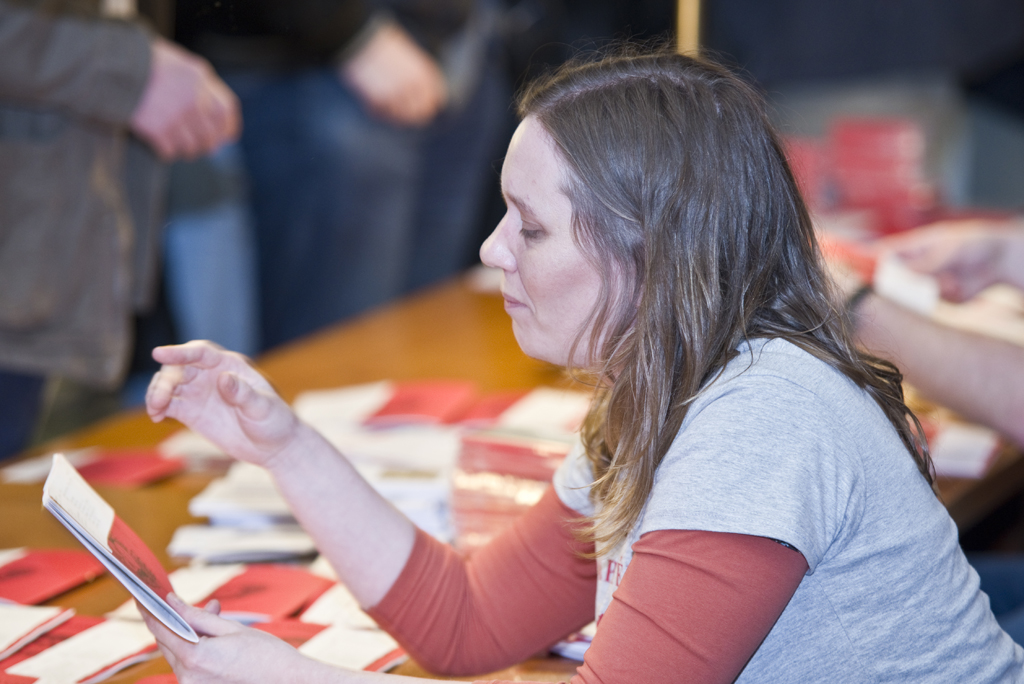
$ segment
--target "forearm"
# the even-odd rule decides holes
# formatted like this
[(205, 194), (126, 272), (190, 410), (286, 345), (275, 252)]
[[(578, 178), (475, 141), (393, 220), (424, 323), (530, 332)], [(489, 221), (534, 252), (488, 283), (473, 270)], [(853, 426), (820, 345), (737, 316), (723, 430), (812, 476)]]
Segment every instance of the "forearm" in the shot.
[(357, 472), (352, 465), (321, 436), (306, 424), (300, 424), (295, 439), (267, 465), (281, 493), (288, 502), (300, 524), (314, 539), (319, 550), (329, 560), (341, 579), (364, 607), (376, 605), (389, 590), (404, 566), (412, 550), (415, 533), (413, 524), (375, 491)]
[(1018, 217), (1006, 226), (1006, 235), (1002, 252), (1000, 276), (999, 280), (1024, 290), (1024, 217)]
[(126, 22), (59, 15), (17, 6), (0, 0), (0, 94), (1, 98), (18, 103), (56, 107), (115, 125), (127, 124), (146, 86), (150, 64), (150, 37), (140, 25)]
[(541, 501), (492, 542), (465, 561), (452, 550), (420, 532), (408, 564), (388, 595), (368, 612), (393, 635), (420, 665), (438, 674), (476, 674), (510, 666), (546, 648), (593, 619), (597, 564), (579, 555), (594, 548), (573, 538), (579, 515), (564, 505), (550, 489)]
[(1007, 342), (941, 325), (876, 295), (870, 295), (859, 305), (855, 314), (857, 341), (870, 352), (895, 363), (909, 383), (928, 399), (951, 409), (966, 419), (989, 426), (1020, 444), (1024, 442), (1024, 348)]

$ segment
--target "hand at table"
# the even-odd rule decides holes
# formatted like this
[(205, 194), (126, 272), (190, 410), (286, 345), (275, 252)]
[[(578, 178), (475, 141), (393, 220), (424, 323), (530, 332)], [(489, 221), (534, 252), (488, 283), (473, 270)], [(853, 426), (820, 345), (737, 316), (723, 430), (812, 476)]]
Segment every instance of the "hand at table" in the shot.
[(240, 105), (234, 93), (215, 73), (207, 61), (162, 38), (157, 38), (152, 42), (150, 75), (141, 99), (130, 121), (132, 131), (151, 146), (161, 158), (167, 161), (178, 159), (193, 159), (237, 138), (241, 127)]
[(429, 124), (447, 102), (447, 87), (439, 66), (433, 58), (419, 46), (403, 28), (395, 23), (387, 23), (379, 28), (363, 48), (341, 66), (339, 76), (358, 96), (366, 108), (377, 116), (399, 126), (423, 126)]
[(172, 594), (167, 601), (201, 636), (199, 643), (192, 643), (176, 635), (141, 606), (140, 611), (147, 626), (156, 638), (160, 650), (172, 668), (180, 684), (223, 684), (229, 682), (252, 684), (306, 681), (302, 671), (322, 667), (303, 657), (293, 648), (281, 640), (266, 633), (224, 619), (216, 615), (216, 608), (212, 611), (203, 610), (186, 604)]
[(941, 222), (902, 234), (885, 241), (884, 248), (893, 251), (903, 262), (916, 271), (934, 276), (939, 284), (941, 297), (950, 301), (959, 302), (966, 301), (993, 284), (1004, 282), (1024, 288), (1024, 226), (1006, 221), (968, 220)]
[(153, 377), (147, 392), (146, 405), (150, 417), (157, 423), (167, 417), (174, 418), (209, 439), (231, 456), (264, 466), (296, 438), (301, 424), (286, 403), (279, 397), (270, 384), (243, 355), (228, 351), (208, 341), (193, 341), (183, 345), (159, 347), (153, 350), (153, 358), (164, 365)]

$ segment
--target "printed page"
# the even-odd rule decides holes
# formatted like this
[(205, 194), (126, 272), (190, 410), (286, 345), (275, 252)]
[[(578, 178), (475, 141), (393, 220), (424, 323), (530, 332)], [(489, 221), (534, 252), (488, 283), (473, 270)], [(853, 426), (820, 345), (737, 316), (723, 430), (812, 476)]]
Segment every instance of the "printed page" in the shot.
[(44, 506), (49, 501), (56, 503), (91, 539), (109, 551), (108, 538), (115, 516), (114, 509), (91, 488), (62, 454), (54, 454), (50, 473), (44, 485)]

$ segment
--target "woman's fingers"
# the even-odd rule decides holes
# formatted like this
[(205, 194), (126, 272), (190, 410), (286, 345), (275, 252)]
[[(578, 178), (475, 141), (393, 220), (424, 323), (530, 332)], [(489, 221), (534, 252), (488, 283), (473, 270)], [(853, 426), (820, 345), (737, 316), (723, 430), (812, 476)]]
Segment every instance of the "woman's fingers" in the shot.
[(168, 595), (167, 601), (193, 628), (199, 634), (203, 636), (222, 636), (239, 632), (245, 629), (242, 625), (225, 619), (213, 612), (189, 605), (172, 593)]
[(153, 359), (162, 364), (169, 365), (195, 365), (201, 368), (212, 368), (222, 361), (229, 352), (214, 343), (204, 340), (196, 340), (180, 345), (173, 345), (157, 347), (152, 352)]
[(147, 389), (146, 400), (147, 411), (152, 419), (159, 421), (166, 416), (166, 412), (175, 393), (180, 384), (184, 379), (184, 373), (181, 366), (165, 366), (155, 373)]
[(273, 398), (263, 393), (257, 391), (235, 373), (225, 372), (218, 377), (218, 389), (226, 402), (238, 408), (246, 419), (253, 421), (260, 421), (266, 418), (271, 412), (273, 408)]

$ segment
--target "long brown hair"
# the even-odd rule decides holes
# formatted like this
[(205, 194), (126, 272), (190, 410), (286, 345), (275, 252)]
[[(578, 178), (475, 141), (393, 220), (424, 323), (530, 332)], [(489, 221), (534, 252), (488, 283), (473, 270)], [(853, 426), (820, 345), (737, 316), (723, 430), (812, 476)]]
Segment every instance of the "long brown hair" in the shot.
[(567, 167), (564, 191), (572, 202), (574, 238), (603, 274), (602, 296), (590, 319), (590, 338), (575, 341), (589, 351), (598, 389), (581, 434), (596, 480), (590, 495), (599, 506), (591, 528), (592, 538), (607, 548), (621, 542), (638, 519), (653, 485), (655, 473), (677, 433), (694, 398), (736, 354), (741, 341), (757, 338), (783, 338), (837, 369), (874, 398), (896, 430), (925, 479), (933, 481), (931, 460), (916, 420), (903, 401), (900, 372), (892, 364), (857, 351), (823, 266), (812, 225), (760, 96), (745, 82), (718, 65), (669, 52), (640, 53), (637, 48), (621, 48), (614, 54), (592, 61), (577, 60), (534, 83), (519, 96), (519, 116), (534, 116), (551, 136)]

